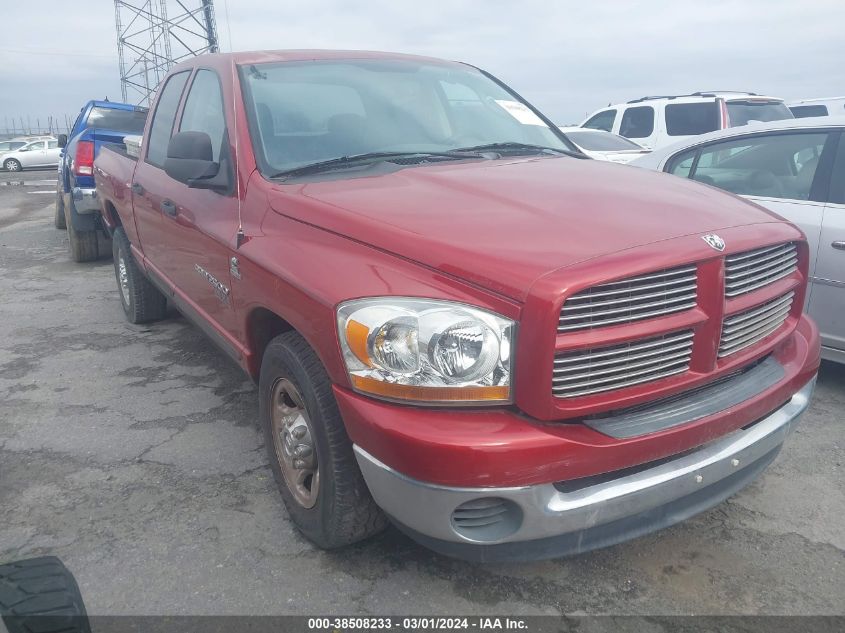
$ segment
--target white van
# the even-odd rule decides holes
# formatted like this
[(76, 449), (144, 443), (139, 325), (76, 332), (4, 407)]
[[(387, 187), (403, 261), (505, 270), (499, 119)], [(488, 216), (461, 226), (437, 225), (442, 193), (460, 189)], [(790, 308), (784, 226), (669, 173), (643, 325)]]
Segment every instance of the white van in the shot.
[(801, 100), (788, 104), (789, 109), (791, 110), (795, 118), (834, 116), (845, 116), (845, 96), (841, 97), (823, 98)]
[(611, 105), (592, 114), (579, 127), (609, 131), (631, 139), (651, 150), (686, 138), (722, 129), (744, 125), (751, 121), (764, 122), (794, 118), (792, 113), (782, 99), (743, 92), (715, 91), (672, 96), (648, 96), (621, 104)]

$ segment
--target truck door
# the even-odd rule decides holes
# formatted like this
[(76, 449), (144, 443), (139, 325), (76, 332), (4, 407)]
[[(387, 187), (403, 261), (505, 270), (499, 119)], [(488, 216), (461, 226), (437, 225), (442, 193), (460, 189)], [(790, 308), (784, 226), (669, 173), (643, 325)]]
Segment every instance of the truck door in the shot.
[[(164, 185), (154, 192), (161, 213), (160, 256), (162, 271), (175, 287), (177, 305), (191, 316), (192, 310), (203, 321), (209, 322), (220, 334), (235, 332), (236, 322), (232, 298), (231, 259), (235, 254), (238, 223), (238, 203), (234, 187), (224, 192), (189, 187), (160, 172), (156, 181), (165, 181)], [(231, 182), (234, 183), (233, 152), (228, 143), (227, 129), (221, 83), (215, 71), (199, 68), (191, 81), (174, 132), (196, 131), (206, 133), (211, 140), (214, 161), (220, 163), (220, 170), (231, 172)]]

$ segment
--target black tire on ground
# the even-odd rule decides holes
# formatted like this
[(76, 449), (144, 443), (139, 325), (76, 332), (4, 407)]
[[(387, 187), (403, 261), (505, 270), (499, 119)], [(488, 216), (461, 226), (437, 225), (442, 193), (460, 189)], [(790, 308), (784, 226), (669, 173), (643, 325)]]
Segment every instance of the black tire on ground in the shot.
[(67, 226), (64, 208), (64, 203), (63, 194), (59, 191), (56, 196), (56, 201), (54, 219), (55, 228), (60, 229), (66, 229)]
[(8, 159), (2, 163), (5, 170), (12, 172), (18, 172), (22, 171), (22, 166), (20, 162), (15, 159)]
[(112, 248), (115, 272), (119, 295), (127, 320), (134, 324), (143, 323), (162, 319), (166, 314), (167, 302), (166, 298), (149, 280), (141, 271), (132, 255), (128, 238), (122, 227), (117, 227), (112, 237)]
[[(352, 445), (337, 407), (328, 375), (314, 351), (297, 332), (287, 332), (276, 337), (268, 344), (263, 357), (259, 382), (260, 417), (272, 471), (291, 519), (304, 536), (321, 548), (328, 549), (340, 547), (362, 540), (383, 530), (386, 525), (386, 518), (374, 501), (364, 481), (353, 452)], [(274, 442), (271, 416), (272, 396), (275, 384), (284, 378), (290, 381), (302, 397), (311, 425), (312, 440), (315, 446), (319, 471), (319, 485), (316, 502), (312, 507), (306, 508), (297, 501), (286, 483)]]
[(73, 226), (69, 205), (63, 203), (65, 222), (68, 233), (68, 238), (71, 257), (76, 262), (87, 262), (96, 260), (99, 255), (97, 231), (78, 231)]
[(0, 614), (9, 633), (30, 633), (37, 631), (44, 633), (91, 633), (86, 611), (78, 585), (70, 572), (57, 557), (48, 556), (21, 561), (0, 566)]

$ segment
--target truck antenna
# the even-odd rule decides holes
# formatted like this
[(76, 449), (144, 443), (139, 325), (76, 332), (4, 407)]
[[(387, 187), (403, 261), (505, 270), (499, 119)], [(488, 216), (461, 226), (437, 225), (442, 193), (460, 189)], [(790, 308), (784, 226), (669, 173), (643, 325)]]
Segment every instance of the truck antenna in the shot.
[(241, 207), (242, 205), (241, 196), (239, 164), (239, 134), (237, 128), (238, 124), (237, 109), (237, 97), (236, 92), (237, 80), (237, 76), (234, 59), (231, 60), (232, 76), (233, 118), (234, 119), (235, 163), (236, 191), (238, 218), (238, 227), (236, 235), (236, 249), (239, 249), (243, 242), (245, 237), (243, 227), (241, 213)]

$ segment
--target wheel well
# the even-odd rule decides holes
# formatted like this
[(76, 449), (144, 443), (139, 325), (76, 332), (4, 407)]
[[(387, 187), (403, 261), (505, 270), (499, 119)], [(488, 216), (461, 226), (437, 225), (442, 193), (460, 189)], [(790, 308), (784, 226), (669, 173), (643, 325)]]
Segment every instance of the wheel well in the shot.
[(109, 224), (116, 228), (119, 226), (123, 226), (123, 222), (120, 221), (120, 216), (111, 201), (106, 201), (106, 215), (108, 216)]
[(253, 351), (249, 369), (250, 375), (257, 379), (261, 366), (265, 349), (271, 340), (280, 334), (295, 329), (289, 323), (273, 312), (265, 308), (256, 308), (249, 315), (247, 319), (247, 336), (250, 350)]

